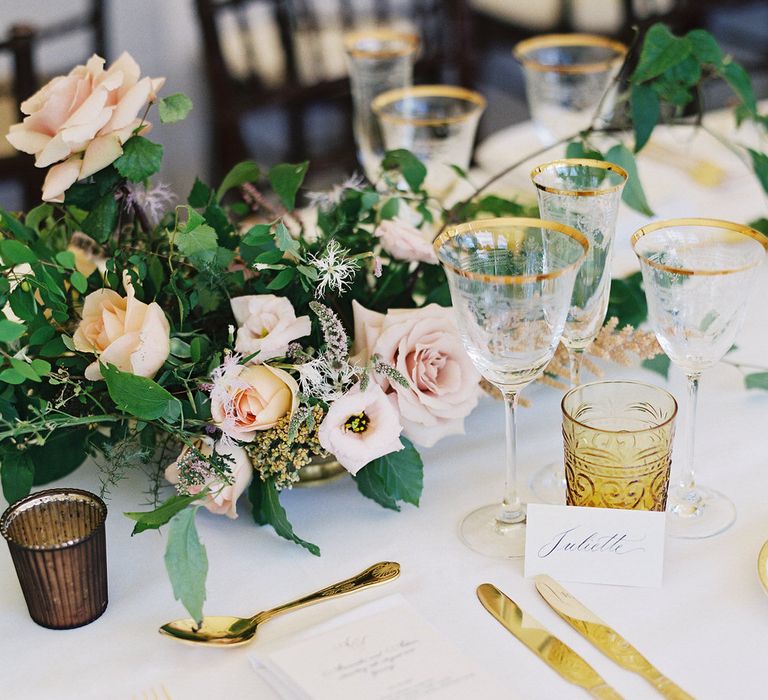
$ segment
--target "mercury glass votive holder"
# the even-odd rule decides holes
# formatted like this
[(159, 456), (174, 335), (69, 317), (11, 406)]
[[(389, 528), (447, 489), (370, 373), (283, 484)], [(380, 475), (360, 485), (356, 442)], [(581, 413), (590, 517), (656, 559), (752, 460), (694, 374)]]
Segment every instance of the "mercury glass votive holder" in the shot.
[(34, 493), (11, 504), (0, 518), (0, 530), (8, 545), (30, 616), (39, 625), (53, 629), (68, 629), (85, 625), (95, 620), (105, 611), (108, 602), (105, 527), (107, 508), (101, 498), (87, 491), (74, 489), (50, 489)]
[(566, 394), (562, 403), (567, 505), (657, 511), (665, 511), (668, 491), (677, 402), (670, 393), (658, 387), (634, 381), (600, 381), (575, 387)]

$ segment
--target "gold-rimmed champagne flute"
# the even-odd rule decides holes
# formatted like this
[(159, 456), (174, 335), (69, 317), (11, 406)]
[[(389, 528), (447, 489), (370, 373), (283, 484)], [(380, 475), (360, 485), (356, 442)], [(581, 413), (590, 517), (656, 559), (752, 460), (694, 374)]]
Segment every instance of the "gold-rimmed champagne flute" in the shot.
[(688, 404), (684, 422), (684, 468), (677, 487), (670, 490), (668, 531), (673, 537), (704, 538), (723, 532), (734, 522), (736, 515), (734, 504), (722, 493), (696, 485), (694, 474), (695, 455), (694, 450), (697, 400), (699, 381), (703, 372), (717, 363), (731, 347), (745, 316), (747, 303), (757, 268), (764, 258), (768, 239), (749, 227), (725, 221), (701, 218), (658, 221), (640, 229), (632, 236), (632, 245), (641, 265), (650, 322), (660, 344), (673, 363), (687, 374)]
[(573, 33), (541, 35), (519, 42), (512, 53), (523, 67), (528, 104), (535, 131), (544, 145), (552, 145), (562, 138), (587, 128), (592, 123), (599, 105), (606, 119), (610, 114), (615, 95), (606, 93), (627, 52), (627, 47), (619, 42), (599, 35)]
[(542, 374), (554, 354), (564, 326), (577, 271), (589, 248), (588, 240), (574, 228), (556, 222), (524, 218), (500, 218), (475, 221), (448, 228), (434, 242), (438, 258), (446, 271), (456, 320), (466, 350), (482, 376), (499, 389), (504, 398), (506, 422), (506, 484), (502, 502), (482, 507), (469, 514), (461, 524), (461, 538), (472, 550), (491, 556), (509, 558), (524, 556), (526, 511), (518, 493), (515, 412), (519, 391)]
[[(589, 251), (577, 275), (562, 339), (569, 356), (571, 389), (581, 384), (581, 368), (584, 352), (595, 339), (605, 319), (610, 291), (611, 263), (615, 228), (621, 195), (628, 178), (626, 171), (613, 163), (590, 159), (560, 159), (537, 166), (531, 173), (531, 179), (536, 188), (541, 217), (571, 226), (580, 231), (589, 241)], [(565, 475), (563, 462), (546, 464), (534, 474), (531, 485), (534, 494), (545, 503), (561, 504), (565, 502)]]

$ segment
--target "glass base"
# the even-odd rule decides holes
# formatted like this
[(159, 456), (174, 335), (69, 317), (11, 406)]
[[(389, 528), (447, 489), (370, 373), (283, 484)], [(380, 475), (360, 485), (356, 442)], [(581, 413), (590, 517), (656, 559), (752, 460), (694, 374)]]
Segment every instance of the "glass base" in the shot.
[(724, 532), (736, 521), (736, 510), (732, 501), (719, 492), (698, 486), (691, 490), (679, 488), (670, 491), (667, 509), (667, 532), (672, 538), (701, 539), (711, 537)]
[(474, 551), (484, 555), (496, 558), (520, 558), (524, 556), (525, 550), (525, 506), (521, 506), (520, 519), (516, 522), (502, 522), (498, 518), (501, 513), (501, 504), (492, 504), (473, 511), (462, 520), (460, 527), (460, 536), (465, 545)]
[(564, 505), (566, 501), (566, 483), (564, 471), (564, 467), (562, 463), (553, 462), (548, 464), (536, 471), (530, 481), (530, 488), (532, 492), (539, 501), (546, 504), (557, 505)]

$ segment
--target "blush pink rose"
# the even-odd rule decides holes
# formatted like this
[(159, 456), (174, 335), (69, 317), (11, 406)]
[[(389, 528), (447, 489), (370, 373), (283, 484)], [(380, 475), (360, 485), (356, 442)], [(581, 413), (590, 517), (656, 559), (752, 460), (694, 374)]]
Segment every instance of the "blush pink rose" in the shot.
[(140, 126), (144, 134), (152, 127), (140, 118), (148, 101), (154, 101), (165, 79), (140, 78), (140, 68), (130, 54), (124, 53), (105, 71), (103, 58), (93, 55), (85, 65), (76, 66), (68, 75), (56, 77), (21, 104), (21, 111), (27, 115), (22, 122), (12, 125), (6, 138), (17, 150), (36, 156), (35, 166), (42, 168), (51, 166), (44, 181), (42, 200), (63, 203), (65, 192), (73, 183), (97, 172), (116, 160), (123, 152), (122, 146)]
[(395, 451), (399, 451), (404, 447), (399, 438), (402, 429), (397, 411), (389, 401), (386, 395), (379, 385), (371, 382), (365, 391), (361, 391), (359, 384), (332, 403), (318, 430), (319, 442), (326, 451), (334, 455), (341, 465), (354, 475), (363, 467), (375, 459)]
[(464, 432), (464, 418), (474, 409), (478, 400), (480, 376), (464, 349), (451, 309), (432, 304), (420, 309), (407, 310), (401, 309), (389, 310), (386, 315), (371, 311), (353, 301), (355, 339), (353, 350), (356, 361), (364, 361), (374, 354), (379, 355), (383, 361), (395, 367), (409, 382), (408, 388), (386, 378), (377, 375), (377, 379), (398, 409), (405, 436), (420, 446), (429, 447), (445, 436)]
[(230, 362), (214, 375), (213, 388), (210, 395), (212, 420), (227, 436), (243, 442), (252, 442), (257, 431), (267, 430), (275, 426), (280, 419), (293, 414), (297, 406), (299, 388), (294, 378), (284, 370), (265, 365), (242, 365)]
[(123, 297), (113, 290), (105, 288), (85, 296), (81, 320), (73, 336), (74, 346), (78, 351), (96, 354), (98, 359), (86, 368), (85, 377), (92, 381), (103, 379), (98, 363), (115, 365), (119, 370), (145, 377), (153, 377), (162, 366), (170, 353), (170, 325), (160, 306), (155, 302), (147, 304), (136, 299), (130, 277), (126, 271), (123, 277), (123, 283), (128, 295)]
[(239, 328), (237, 332), (235, 350), (245, 356), (257, 353), (249, 362), (260, 363), (278, 357), (284, 357), (291, 342), (312, 332), (309, 316), (296, 317), (294, 309), (290, 301), (284, 297), (267, 294), (235, 297), (230, 300), (231, 307)]
[(397, 217), (395, 219), (382, 221), (373, 233), (380, 238), (383, 250), (390, 254), (393, 258), (411, 262), (423, 262), (433, 264), (439, 264), (431, 240), (431, 232), (418, 229), (401, 219)]
[[(244, 449), (225, 440), (214, 441), (207, 436), (195, 441), (195, 447), (203, 456), (209, 456), (214, 453), (231, 457), (228, 463), (231, 469), (232, 483), (228, 484), (215, 477), (205, 479), (203, 483), (187, 487), (184, 492), (194, 495), (207, 486), (210, 490), (203, 502), (204, 507), (214, 514), (223, 514), (232, 519), (237, 518), (236, 502), (250, 483), (253, 473), (252, 465)], [(177, 459), (165, 469), (165, 479), (176, 486), (180, 481), (180, 465), (198, 458), (185, 446)]]

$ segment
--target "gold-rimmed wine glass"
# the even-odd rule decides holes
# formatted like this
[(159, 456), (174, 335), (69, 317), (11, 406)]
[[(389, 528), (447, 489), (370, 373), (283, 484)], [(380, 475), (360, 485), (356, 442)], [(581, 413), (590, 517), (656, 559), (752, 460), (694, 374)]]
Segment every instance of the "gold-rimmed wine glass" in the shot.
[(466, 170), (469, 166), (478, 123), (486, 105), (486, 99), (478, 93), (461, 87), (449, 85), (420, 85), (383, 92), (372, 102), (372, 109), (378, 119), (386, 149), (391, 150), (403, 148), (409, 150), (421, 160), (427, 168), (427, 176), (424, 185), (425, 189), (438, 199), (443, 201), (459, 179), (452, 165)]
[[(612, 163), (591, 159), (561, 159), (539, 165), (531, 171), (531, 179), (536, 188), (541, 218), (559, 222), (576, 228), (589, 240), (590, 249), (577, 275), (562, 340), (568, 352), (570, 368), (570, 387), (577, 387), (581, 382), (581, 368), (584, 352), (595, 339), (605, 319), (610, 291), (610, 276), (614, 234), (621, 195), (628, 178), (626, 170)], [(534, 474), (530, 486), (537, 497), (546, 503), (563, 504), (565, 497), (565, 474), (562, 462), (546, 464)]]
[(621, 65), (627, 52), (627, 47), (619, 42), (599, 35), (573, 33), (541, 35), (519, 42), (512, 53), (523, 67), (527, 100), (535, 130), (544, 145), (552, 145), (565, 136), (577, 133), (590, 125), (600, 105), (606, 117), (612, 108), (613, 96), (604, 96)]
[(696, 485), (694, 474), (695, 424), (699, 381), (703, 372), (717, 363), (731, 347), (745, 316), (747, 303), (757, 268), (764, 258), (768, 239), (749, 227), (726, 221), (702, 218), (657, 221), (640, 229), (632, 236), (632, 246), (641, 264), (649, 318), (659, 343), (674, 364), (683, 370), (687, 377), (688, 405), (684, 423), (684, 468), (676, 488), (670, 490), (668, 531), (673, 537), (704, 538), (723, 532), (734, 522), (736, 514), (734, 504), (722, 493)]
[(577, 271), (589, 248), (588, 240), (576, 229), (556, 222), (524, 218), (500, 218), (475, 221), (448, 228), (436, 239), (434, 245), (438, 258), (446, 271), (456, 320), (466, 350), (481, 375), (500, 390), (504, 398), (506, 422), (506, 484), (502, 502), (482, 507), (469, 514), (461, 524), (461, 538), (472, 550), (491, 556), (509, 558), (524, 556), (526, 509), (520, 498), (517, 486), (517, 469), (515, 411), (520, 390), (543, 373), (558, 345), (565, 322)]

